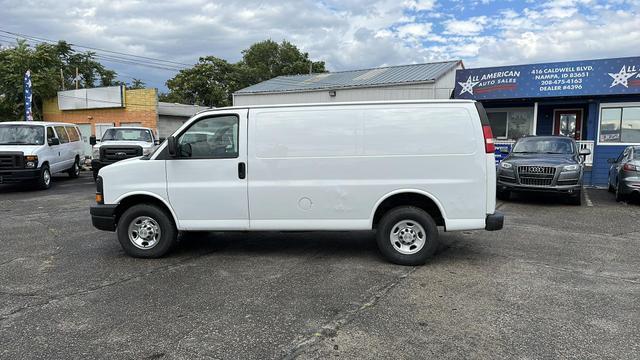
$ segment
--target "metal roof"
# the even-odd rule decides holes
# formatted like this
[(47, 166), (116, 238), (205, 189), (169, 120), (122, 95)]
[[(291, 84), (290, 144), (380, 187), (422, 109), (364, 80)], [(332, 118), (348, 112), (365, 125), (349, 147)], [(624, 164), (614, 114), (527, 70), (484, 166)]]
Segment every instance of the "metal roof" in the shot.
[(349, 71), (284, 76), (280, 76), (248, 87), (235, 92), (234, 94), (241, 95), (259, 93), (273, 93), (307, 91), (313, 90), (367, 87), (389, 85), (399, 85), (411, 83), (423, 83), (435, 81), (451, 70), (462, 64), (461, 60), (452, 61), (395, 66)]
[(200, 106), (175, 103), (162, 102), (158, 102), (158, 114), (162, 116), (192, 117), (196, 113), (205, 110), (209, 109), (209, 107)]

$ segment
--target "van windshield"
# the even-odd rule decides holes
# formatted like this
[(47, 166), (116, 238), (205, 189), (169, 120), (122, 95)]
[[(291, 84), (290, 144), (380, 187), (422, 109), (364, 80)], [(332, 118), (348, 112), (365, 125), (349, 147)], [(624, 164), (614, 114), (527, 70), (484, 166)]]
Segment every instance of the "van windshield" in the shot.
[(0, 124), (0, 145), (44, 145), (44, 127), (36, 125), (4, 125)]
[(102, 141), (135, 141), (152, 142), (152, 137), (150, 131), (146, 129), (136, 129), (116, 128), (107, 129), (102, 138)]

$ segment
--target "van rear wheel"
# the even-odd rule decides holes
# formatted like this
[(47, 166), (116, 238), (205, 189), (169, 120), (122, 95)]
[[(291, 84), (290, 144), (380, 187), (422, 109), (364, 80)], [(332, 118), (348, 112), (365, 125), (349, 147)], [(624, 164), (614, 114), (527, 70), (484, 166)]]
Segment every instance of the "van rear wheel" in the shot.
[(118, 239), (122, 247), (127, 254), (134, 257), (145, 258), (157, 258), (162, 256), (169, 252), (177, 240), (177, 230), (173, 220), (164, 210), (154, 205), (148, 204), (139, 204), (131, 207), (124, 212), (118, 221), (117, 232)]
[(80, 175), (80, 169), (79, 158), (74, 159), (74, 163), (71, 168), (67, 171), (68, 175), (72, 178), (78, 178)]
[(428, 258), (434, 254), (438, 247), (438, 230), (435, 222), (431, 216), (422, 209), (410, 206), (403, 206), (392, 209), (383, 216), (378, 225), (377, 234), (377, 244), (382, 254), (390, 261), (396, 264), (411, 266), (424, 264)]

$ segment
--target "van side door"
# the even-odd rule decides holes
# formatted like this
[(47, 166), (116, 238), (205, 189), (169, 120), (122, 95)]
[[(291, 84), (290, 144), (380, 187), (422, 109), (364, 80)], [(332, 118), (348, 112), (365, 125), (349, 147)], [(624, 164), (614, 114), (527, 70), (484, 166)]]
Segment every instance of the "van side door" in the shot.
[(167, 186), (169, 201), (177, 217), (180, 228), (187, 230), (246, 230), (249, 225), (247, 182), (247, 110), (236, 110), (213, 115), (207, 114), (195, 119), (190, 125), (174, 135), (177, 142), (177, 153), (175, 157), (170, 157), (166, 160)]

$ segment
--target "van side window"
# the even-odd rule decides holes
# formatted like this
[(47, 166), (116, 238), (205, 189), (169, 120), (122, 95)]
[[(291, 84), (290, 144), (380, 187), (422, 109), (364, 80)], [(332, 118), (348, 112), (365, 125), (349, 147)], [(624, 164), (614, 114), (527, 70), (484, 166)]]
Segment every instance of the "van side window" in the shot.
[(54, 126), (55, 129), (61, 144), (67, 143), (69, 142), (69, 138), (64, 127), (65, 126)]
[(178, 139), (178, 156), (184, 158), (206, 158), (210, 159), (223, 158), (234, 158), (238, 157), (238, 143), (239, 121), (237, 116), (230, 115), (202, 119), (191, 125)]
[(79, 141), (79, 135), (75, 127), (71, 126), (67, 126), (66, 129), (69, 139), (70, 142), (74, 142)]
[(49, 143), (51, 139), (55, 138), (56, 137), (52, 127), (47, 127), (46, 130), (47, 143)]

